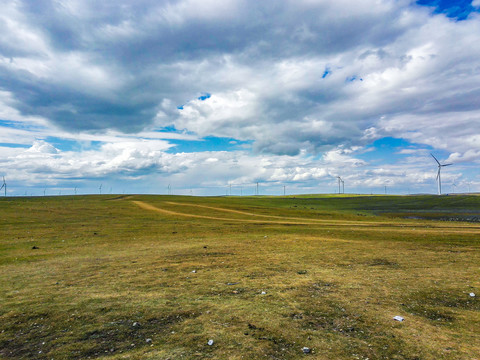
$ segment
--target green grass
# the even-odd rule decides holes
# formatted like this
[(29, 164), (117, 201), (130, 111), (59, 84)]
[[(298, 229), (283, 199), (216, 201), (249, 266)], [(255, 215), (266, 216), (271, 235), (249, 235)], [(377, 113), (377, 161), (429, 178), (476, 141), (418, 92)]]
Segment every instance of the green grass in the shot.
[[(480, 196), (354, 196), (236, 197), (120, 196), (89, 196), (0, 199), (0, 359), (289, 359), (476, 359), (480, 353), (480, 272), (480, 224), (472, 221), (480, 210)], [(466, 219), (471, 221), (434, 221), (426, 219)], [(404, 317), (404, 322), (393, 321), (395, 314)], [(311, 348), (313, 353), (303, 354), (303, 346)], [(215, 340), (212, 346), (206, 345), (209, 339)]]

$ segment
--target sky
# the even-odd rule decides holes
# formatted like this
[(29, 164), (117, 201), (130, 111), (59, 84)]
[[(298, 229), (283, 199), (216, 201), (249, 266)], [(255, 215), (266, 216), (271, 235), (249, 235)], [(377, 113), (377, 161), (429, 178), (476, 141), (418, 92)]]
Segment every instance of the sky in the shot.
[(437, 164), (430, 154), (434, 154), (440, 162), (454, 165), (442, 168), (442, 192), (480, 192), (480, 0), (447, 1), (443, 0), (200, 0), (114, 0), (0, 0), (0, 176), (6, 177), (7, 196), (128, 193), (199, 195), (254, 195), (271, 195), (338, 192), (337, 176), (343, 178), (345, 193), (378, 194), (437, 193)]

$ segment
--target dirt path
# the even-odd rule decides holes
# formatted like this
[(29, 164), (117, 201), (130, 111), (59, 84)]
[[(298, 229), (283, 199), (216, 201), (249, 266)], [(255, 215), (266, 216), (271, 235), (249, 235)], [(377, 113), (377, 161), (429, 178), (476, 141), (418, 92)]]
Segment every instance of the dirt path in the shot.
[[(170, 215), (198, 218), (226, 221), (244, 222), (249, 223), (265, 223), (280, 224), (311, 225), (314, 223), (310, 222), (296, 222), (264, 220), (243, 219), (218, 217), (202, 215), (191, 214), (179, 212), (163, 209), (141, 201), (131, 201), (140, 207), (144, 209), (158, 212)], [(232, 212), (236, 212), (233, 209)], [(246, 214), (241, 212), (239, 213)]]
[[(142, 201), (132, 201), (133, 203), (146, 210), (154, 211), (168, 215), (172, 215), (195, 218), (248, 223), (271, 224), (298, 225), (309, 225), (342, 226), (355, 226), (363, 228), (371, 228), (380, 225), (396, 227), (397, 226), (388, 223), (372, 222), (357, 222), (353, 221), (331, 220), (300, 218), (292, 218), (276, 216), (258, 215), (251, 213), (202, 205), (171, 202), (164, 202), (173, 205), (181, 205), (208, 208), (214, 210), (223, 211), (231, 213), (236, 213), (244, 215), (272, 218), (285, 219), (285, 221), (273, 220), (248, 219), (230, 218), (214, 216), (192, 214), (168, 210), (157, 207)], [(297, 221), (290, 221), (293, 219)]]
[(360, 225), (364, 224), (373, 225), (385, 225), (385, 223), (379, 222), (374, 222), (370, 221), (368, 222), (364, 222), (344, 220), (332, 220), (318, 219), (295, 217), (287, 217), (271, 215), (267, 215), (251, 213), (242, 211), (222, 208), (210, 206), (188, 203), (170, 202), (164, 202), (173, 205), (184, 206), (197, 207), (215, 210), (224, 212), (235, 213), (250, 216), (266, 218), (273, 218), (285, 220), (293, 220), (302, 222), (326, 224), (339, 223), (347, 225)]
[(161, 213), (168, 215), (205, 219), (246, 223), (269, 224), (300, 225), (347, 226), (373, 230), (384, 231), (389, 228), (404, 231), (438, 232), (439, 231), (451, 233), (479, 233), (478, 227), (462, 226), (456, 226), (437, 224), (410, 224), (400, 223), (396, 224), (385, 222), (355, 221), (347, 220), (331, 220), (273, 216), (252, 213), (236, 210), (228, 209), (196, 204), (172, 202), (163, 202), (166, 204), (182, 206), (199, 207), (219, 211), (257, 217), (282, 219), (285, 221), (271, 220), (229, 218), (223, 217), (193, 214), (163, 209), (142, 201), (132, 200), (136, 205), (144, 209)]

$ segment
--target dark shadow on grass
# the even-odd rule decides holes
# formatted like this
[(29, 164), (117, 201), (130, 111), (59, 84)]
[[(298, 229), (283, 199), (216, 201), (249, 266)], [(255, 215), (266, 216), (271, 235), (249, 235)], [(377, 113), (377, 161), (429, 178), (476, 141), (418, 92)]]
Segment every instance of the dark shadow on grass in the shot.
[(4, 358), (19, 359), (45, 359), (56, 358), (81, 359), (102, 357), (115, 355), (150, 345), (146, 340), (151, 338), (153, 344), (169, 334), (172, 327), (188, 319), (197, 317), (199, 313), (187, 312), (175, 312), (165, 316), (144, 318), (138, 321), (121, 319), (108, 322), (97, 328), (85, 331), (81, 334), (72, 334), (73, 330), (77, 331), (82, 328), (82, 324), (95, 323), (94, 319), (83, 318), (72, 321), (68, 319), (54, 320), (55, 314), (38, 314), (33, 318), (23, 314), (15, 317), (16, 321), (7, 329), (9, 336), (5, 339), (0, 340), (0, 356)]
[(434, 322), (439, 325), (454, 322), (456, 318), (456, 312), (460, 310), (467, 310), (480, 311), (480, 301), (474, 297), (470, 297), (468, 293), (459, 289), (428, 289), (424, 291), (413, 292), (407, 295), (404, 299), (402, 305), (406, 311), (414, 315), (423, 317)]

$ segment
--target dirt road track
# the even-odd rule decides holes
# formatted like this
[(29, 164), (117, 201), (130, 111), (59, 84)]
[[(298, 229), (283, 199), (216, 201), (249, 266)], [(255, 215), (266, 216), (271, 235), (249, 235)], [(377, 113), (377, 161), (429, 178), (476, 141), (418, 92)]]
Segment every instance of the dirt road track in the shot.
[[(395, 224), (386, 222), (360, 221), (344, 220), (334, 220), (316, 219), (292, 217), (284, 217), (272, 215), (255, 214), (238, 210), (228, 209), (209, 206), (196, 204), (166, 201), (165, 204), (177, 206), (196, 207), (217, 211), (249, 216), (266, 218), (265, 220), (255, 219), (228, 218), (223, 217), (193, 214), (163, 209), (145, 202), (137, 200), (131, 200), (142, 209), (158, 212), (166, 215), (205, 219), (246, 223), (269, 224), (298, 225), (348, 226), (364, 229), (378, 230), (383, 231), (388, 228), (398, 229), (400, 228), (404, 231), (422, 231), (426, 232), (443, 230), (441, 231), (451, 233), (461, 232), (478, 233), (480, 228), (463, 224), (454, 226), (447, 224), (430, 223), (426, 224), (412, 223), (399, 223)], [(279, 220), (268, 220), (268, 218), (272, 219), (283, 219), (283, 221)]]
[[(177, 212), (160, 208), (144, 202), (142, 201), (132, 201), (140, 207), (144, 209), (158, 212), (170, 215), (198, 218), (217, 220), (226, 221), (230, 221), (252, 223), (261, 223), (284, 224), (294, 224), (303, 225), (301, 224), (309, 225), (314, 224), (315, 219), (311, 222), (294, 222), (284, 221), (262, 220), (246, 219), (230, 218), (218, 217)], [(210, 207), (206, 207), (208, 208), (223, 211), (221, 210), (225, 210), (231, 212), (237, 212), (231, 209), (231, 211), (224, 209)], [(250, 214), (241, 212), (236, 213), (252, 215), (254, 214)], [(171, 202), (169, 204), (177, 204)]]

